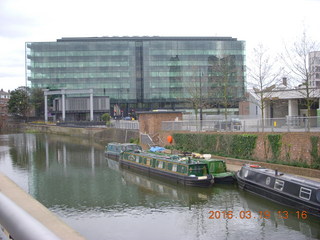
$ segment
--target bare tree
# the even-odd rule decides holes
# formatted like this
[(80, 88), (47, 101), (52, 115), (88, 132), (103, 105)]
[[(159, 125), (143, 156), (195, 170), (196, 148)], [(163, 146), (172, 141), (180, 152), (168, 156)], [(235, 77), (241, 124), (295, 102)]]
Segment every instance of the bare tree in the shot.
[(202, 119), (202, 110), (206, 105), (206, 99), (207, 101), (206, 92), (206, 78), (199, 68), (193, 66), (192, 71), (192, 76), (189, 81), (186, 85), (187, 96), (187, 101), (191, 103), (192, 107), (194, 110), (196, 118), (196, 122), (198, 119), (198, 114), (200, 110), (200, 127), (201, 129)]
[(231, 56), (227, 56), (215, 57), (210, 60), (210, 64), (208, 68), (209, 81), (211, 85), (210, 88), (210, 94), (211, 104), (218, 106), (218, 107), (222, 106), (224, 110), (224, 117), (227, 121), (228, 109), (236, 100), (239, 88), (238, 83), (242, 81), (237, 81), (237, 77), (239, 76), (234, 56), (230, 55)]
[(268, 49), (261, 44), (259, 44), (253, 51), (253, 55), (250, 63), (250, 67), (248, 67), (249, 85), (253, 90), (254, 94), (257, 96), (258, 100), (257, 104), (261, 111), (262, 132), (264, 129), (264, 123), (265, 113), (267, 101), (269, 101), (272, 94), (272, 90), (276, 87), (277, 80), (282, 73), (282, 69), (276, 65), (276, 59), (272, 59), (268, 52)]
[(310, 66), (314, 65), (316, 59), (315, 55), (313, 58), (310, 54), (317, 51), (319, 49), (319, 45), (314, 41), (310, 39), (307, 34), (305, 29), (300, 39), (294, 42), (293, 46), (290, 48), (285, 47), (285, 54), (282, 55), (282, 58), (286, 66), (296, 80), (298, 84), (297, 89), (303, 98), (304, 98), (307, 109), (307, 116), (311, 116), (311, 107), (314, 102), (319, 96), (319, 89), (315, 86), (313, 84), (312, 80), (315, 75), (316, 69)]

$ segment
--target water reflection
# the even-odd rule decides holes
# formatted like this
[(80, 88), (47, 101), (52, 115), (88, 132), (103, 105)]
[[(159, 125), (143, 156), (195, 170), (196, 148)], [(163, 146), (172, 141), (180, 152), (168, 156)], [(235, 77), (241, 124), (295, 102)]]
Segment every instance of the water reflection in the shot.
[[(17, 134), (13, 135), (0, 135), (0, 171), (4, 172), (38, 200), (61, 217), (65, 221), (88, 239), (261, 239), (287, 238), (298, 239), (311, 239), (320, 238), (320, 220), (312, 217), (305, 220), (299, 219), (291, 213), (288, 219), (280, 219), (276, 211), (291, 210), (239, 190), (236, 185), (216, 185), (212, 188), (198, 188), (186, 187), (161, 180), (131, 170), (121, 168), (117, 162), (104, 157), (104, 147), (86, 139), (73, 138), (62, 136), (35, 134)], [(260, 218), (259, 214), (266, 211), (270, 212), (270, 219)], [(232, 211), (234, 215), (232, 219), (222, 216), (225, 211)], [(240, 219), (240, 212), (250, 212), (250, 218)], [(219, 218), (210, 219), (211, 211), (221, 213)]]

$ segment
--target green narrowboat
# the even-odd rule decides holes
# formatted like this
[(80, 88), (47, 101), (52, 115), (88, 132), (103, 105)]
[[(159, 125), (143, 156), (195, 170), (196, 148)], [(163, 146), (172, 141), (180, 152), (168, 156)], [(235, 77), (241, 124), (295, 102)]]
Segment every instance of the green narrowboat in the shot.
[(146, 152), (134, 151), (123, 151), (120, 156), (119, 161), (122, 165), (130, 168), (134, 168), (140, 170), (149, 174), (165, 178), (176, 182), (184, 185), (191, 186), (208, 187), (213, 185), (214, 181), (214, 177), (208, 172), (208, 168), (206, 163), (202, 163), (191, 159), (182, 160), (178, 157), (174, 156), (159, 155)]
[(214, 176), (215, 182), (216, 183), (233, 183), (236, 181), (236, 177), (234, 172), (231, 172), (227, 171), (227, 169), (225, 161), (218, 159), (200, 159), (200, 162), (206, 163), (210, 174)]
[(142, 149), (140, 145), (129, 143), (109, 143), (105, 148), (105, 156), (108, 158), (115, 160), (119, 160), (120, 156), (121, 153), (125, 151), (142, 151)]

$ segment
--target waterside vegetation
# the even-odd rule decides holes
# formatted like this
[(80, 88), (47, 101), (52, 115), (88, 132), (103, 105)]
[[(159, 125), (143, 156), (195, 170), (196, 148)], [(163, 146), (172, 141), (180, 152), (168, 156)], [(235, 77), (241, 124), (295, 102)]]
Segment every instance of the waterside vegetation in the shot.
[(320, 158), (318, 150), (319, 146), (319, 136), (310, 136), (311, 148), (309, 152), (311, 161), (307, 161), (304, 159), (293, 159), (291, 155), (292, 155), (290, 150), (292, 146), (285, 143), (281, 134), (266, 134), (263, 139), (263, 148), (258, 148), (257, 144), (258, 134), (219, 134), (183, 133), (173, 133), (174, 144), (170, 147), (181, 151), (207, 153), (215, 155), (240, 159), (257, 160), (256, 155), (257, 151), (261, 151), (263, 149), (266, 163), (267, 162), (307, 168), (320, 169)]

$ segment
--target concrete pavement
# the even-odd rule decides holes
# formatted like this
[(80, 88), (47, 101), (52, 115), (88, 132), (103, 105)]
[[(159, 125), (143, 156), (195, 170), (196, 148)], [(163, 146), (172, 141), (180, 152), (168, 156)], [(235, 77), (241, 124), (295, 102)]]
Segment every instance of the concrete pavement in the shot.
[(7, 177), (0, 172), (0, 191), (15, 203), (50, 230), (59, 237), (64, 240), (85, 240), (85, 238), (83, 237), (73, 229), (67, 225), (38, 201), (28, 194), (12, 181)]

